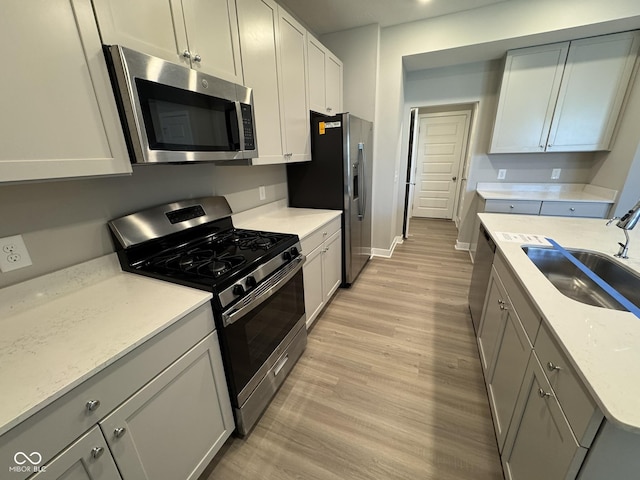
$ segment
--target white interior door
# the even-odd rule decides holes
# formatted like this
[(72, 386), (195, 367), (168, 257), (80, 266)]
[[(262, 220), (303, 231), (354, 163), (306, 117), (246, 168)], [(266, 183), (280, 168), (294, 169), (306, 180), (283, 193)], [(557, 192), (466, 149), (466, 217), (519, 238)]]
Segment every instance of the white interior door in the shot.
[(469, 127), (470, 113), (465, 111), (452, 113), (437, 113), (420, 115), (418, 142), (416, 184), (412, 212), (412, 216), (434, 218), (452, 219), (456, 201), (458, 197), (462, 166), (466, 149)]

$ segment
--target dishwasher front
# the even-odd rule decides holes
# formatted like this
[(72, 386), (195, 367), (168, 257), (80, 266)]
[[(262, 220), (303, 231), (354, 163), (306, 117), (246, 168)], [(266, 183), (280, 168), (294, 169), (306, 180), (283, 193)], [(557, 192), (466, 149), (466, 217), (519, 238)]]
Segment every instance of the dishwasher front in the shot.
[(487, 290), (496, 247), (495, 243), (484, 227), (480, 224), (479, 238), (474, 263), (468, 298), (470, 311), (474, 327), (477, 333), (483, 309), (486, 292)]

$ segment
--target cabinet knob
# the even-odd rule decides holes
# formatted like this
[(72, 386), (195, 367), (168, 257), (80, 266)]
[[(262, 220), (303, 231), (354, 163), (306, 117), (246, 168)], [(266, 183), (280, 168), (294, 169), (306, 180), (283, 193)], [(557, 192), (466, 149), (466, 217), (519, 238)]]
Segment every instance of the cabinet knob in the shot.
[(550, 394), (552, 393), (546, 392), (541, 388), (539, 388), (538, 393), (541, 398), (545, 398), (553, 396)]
[(570, 211), (573, 212), (575, 211), (575, 208), (574, 207), (570, 207)]
[(193, 57), (193, 61), (196, 61), (194, 62), (200, 63), (202, 59), (200, 55), (196, 54)]
[(454, 182), (457, 181), (457, 176), (453, 176), (452, 179)]
[(121, 438), (126, 432), (126, 428), (122, 427), (119, 427), (114, 429), (114, 434), (115, 438)]
[(97, 459), (102, 456), (104, 452), (104, 448), (99, 446), (97, 447), (92, 448), (91, 453), (91, 457), (95, 459)]
[(328, 107), (326, 108), (327, 112), (331, 112), (332, 110), (332, 108), (330, 107)]
[(550, 372), (554, 371), (558, 371), (561, 370), (561, 367), (557, 365), (550, 361), (547, 363), (547, 367)]
[(182, 53), (182, 57), (186, 59), (190, 59), (191, 57), (191, 55), (189, 51), (188, 50), (184, 50)]
[(513, 209), (515, 208), (514, 205), (509, 205), (511, 206), (508, 208)]
[(98, 400), (89, 400), (86, 404), (86, 409), (89, 411), (94, 411), (99, 408), (100, 404), (100, 401)]

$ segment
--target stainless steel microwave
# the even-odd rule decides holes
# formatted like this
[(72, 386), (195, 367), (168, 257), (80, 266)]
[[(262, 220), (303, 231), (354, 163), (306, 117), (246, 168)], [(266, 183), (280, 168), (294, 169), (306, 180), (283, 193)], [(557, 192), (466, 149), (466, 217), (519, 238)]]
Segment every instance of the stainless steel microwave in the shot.
[(133, 163), (151, 163), (224, 162), (249, 164), (251, 159), (258, 156), (256, 139), (252, 89), (248, 88), (154, 57), (118, 45), (104, 46), (124, 129)]

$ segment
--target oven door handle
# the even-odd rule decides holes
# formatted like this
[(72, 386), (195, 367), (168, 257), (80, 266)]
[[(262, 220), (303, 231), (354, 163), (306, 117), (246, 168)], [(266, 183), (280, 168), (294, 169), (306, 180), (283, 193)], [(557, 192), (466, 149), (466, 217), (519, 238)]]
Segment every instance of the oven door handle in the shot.
[(263, 292), (252, 299), (249, 303), (244, 305), (239, 308), (234, 307), (222, 314), (223, 324), (226, 327), (234, 323), (244, 315), (260, 305), (274, 294), (297, 273), (302, 267), (307, 258), (303, 255), (299, 255), (292, 263), (297, 262), (297, 264), (283, 277)]

